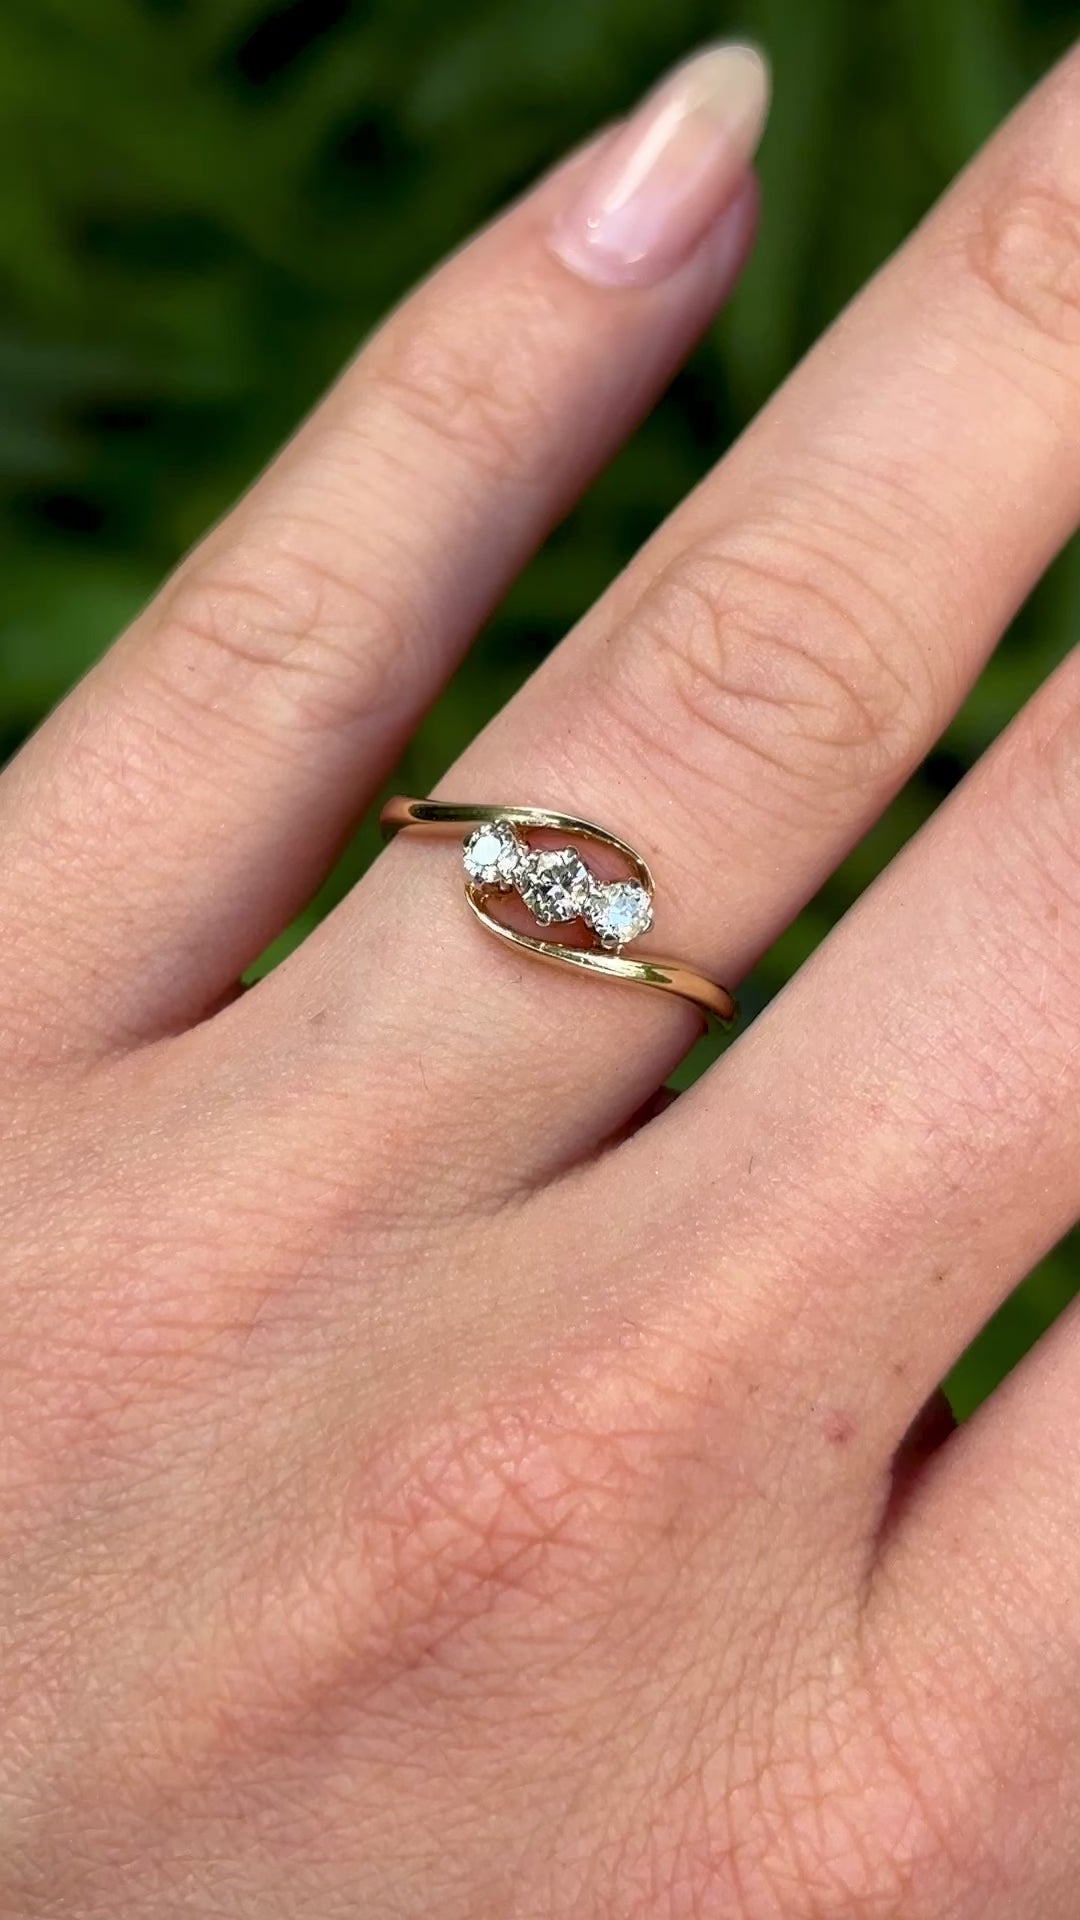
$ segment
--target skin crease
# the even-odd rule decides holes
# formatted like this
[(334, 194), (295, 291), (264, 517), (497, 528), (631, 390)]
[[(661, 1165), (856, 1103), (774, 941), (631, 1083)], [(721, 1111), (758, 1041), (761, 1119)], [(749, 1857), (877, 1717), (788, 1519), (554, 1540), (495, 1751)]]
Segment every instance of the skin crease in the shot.
[[(627, 285), (568, 266), (565, 222), (604, 143), (549, 180), (405, 303), (275, 465), (0, 779), (4, 1151), (0, 1163), (0, 1915), (6, 1920), (1044, 1920), (1075, 1920), (1080, 1879), (1080, 1441), (1077, 1327), (1067, 1318), (967, 1428), (913, 1421), (963, 1342), (1080, 1209), (1080, 667), (1070, 658), (779, 1000), (688, 1096), (634, 1121), (693, 1031), (678, 1009), (518, 963), (469, 923), (452, 848), (400, 840), (292, 960), (242, 998), (230, 985), (311, 887), (493, 599), (659, 388), (730, 285), (753, 229), (753, 188), (702, 150), (694, 127), (693, 245)], [(1080, 509), (1080, 59), (1073, 55), (1021, 109), (910, 244), (445, 782), (457, 795), (552, 803), (623, 830), (659, 875), (657, 943), (737, 980), (924, 753)], [(701, 231), (702, 181), (715, 183), (716, 220)]]

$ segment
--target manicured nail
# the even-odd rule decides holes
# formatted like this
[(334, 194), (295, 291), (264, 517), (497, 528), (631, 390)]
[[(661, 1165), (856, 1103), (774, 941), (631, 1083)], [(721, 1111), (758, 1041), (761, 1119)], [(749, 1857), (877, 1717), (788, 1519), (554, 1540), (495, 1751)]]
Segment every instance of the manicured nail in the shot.
[(662, 280), (694, 252), (733, 196), (761, 137), (768, 109), (769, 75), (763, 55), (747, 44), (710, 48), (673, 72), (602, 148), (551, 235), (551, 246), (567, 265), (588, 280), (611, 285), (646, 286)]

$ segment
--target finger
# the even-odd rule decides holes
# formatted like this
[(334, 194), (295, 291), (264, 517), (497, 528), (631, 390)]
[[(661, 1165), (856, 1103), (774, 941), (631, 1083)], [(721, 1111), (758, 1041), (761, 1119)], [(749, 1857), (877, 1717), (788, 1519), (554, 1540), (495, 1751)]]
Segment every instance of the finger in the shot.
[[(730, 985), (816, 888), (928, 749), (1024, 595), (1075, 522), (1080, 496), (1079, 148), (1080, 58), (1073, 58), (1032, 98), (700, 490), (439, 787), (449, 798), (550, 807), (607, 825), (645, 855), (658, 879), (656, 925), (640, 947), (687, 958)], [(264, 1011), (287, 1021), (307, 994), (340, 1011), (342, 1049), (360, 1048), (357, 992), (390, 927), (407, 965), (385, 990), (399, 1062), (422, 1053), (431, 1099), (468, 1138), (484, 1179), (535, 1180), (609, 1133), (667, 1071), (694, 1028), (668, 1000), (534, 966), (482, 935), (462, 907), (453, 851), (400, 838), (297, 968), (276, 983)], [(499, 1084), (500, 1103), (471, 1100), (462, 1089)]]
[(671, 1217), (689, 1220), (717, 1267), (702, 1284), (697, 1312), (727, 1315), (736, 1292), (767, 1345), (790, 1421), (838, 1421), (870, 1471), (882, 1471), (923, 1402), (1008, 1292), (1080, 1215), (1080, 654), (1075, 653), (1021, 714), (1003, 739), (859, 903), (747, 1037), (653, 1132), (626, 1144), (620, 1180), (641, 1184), (647, 1158), (666, 1152), (674, 1169)]
[[(192, 1018), (210, 1004), (311, 893), (341, 839), (483, 618), (533, 548), (656, 395), (729, 286), (749, 242), (755, 195), (744, 170), (765, 110), (764, 66), (747, 48), (708, 52), (671, 81), (635, 120), (551, 181), (447, 265), (393, 317), (249, 496), (181, 569), (156, 603), (30, 745), (0, 790), (0, 884), (17, 942), (5, 945), (5, 976), (36, 1046), (58, 1031), (66, 1048), (147, 1033)], [(625, 174), (627, 143), (658, 140), (654, 177), (630, 207), (620, 203), (603, 232), (571, 218), (587, 179)]]
[[(1075, 1808), (1080, 1787), (1080, 1754), (1076, 1734), (1080, 1711), (1077, 1526), (1080, 1516), (1080, 1330), (1075, 1306), (920, 1475), (886, 1535), (866, 1617), (866, 1635), (892, 1663), (904, 1646), (949, 1649), (938, 1685), (954, 1702), (952, 1725), (962, 1718), (959, 1703), (972, 1702), (979, 1721), (978, 1741), (956, 1740), (952, 1779), (958, 1803), (971, 1813), (1006, 1782), (1018, 1805), (1038, 1804), (1051, 1788), (1056, 1806)], [(999, 1908), (987, 1908), (994, 1920), (1060, 1915), (1065, 1920), (1075, 1912), (1080, 1853), (1074, 1819), (1055, 1825), (1061, 1898), (1044, 1886), (1026, 1908), (1014, 1887)], [(941, 1735), (950, 1720), (945, 1701), (933, 1718)], [(977, 1830), (988, 1838), (984, 1814)]]

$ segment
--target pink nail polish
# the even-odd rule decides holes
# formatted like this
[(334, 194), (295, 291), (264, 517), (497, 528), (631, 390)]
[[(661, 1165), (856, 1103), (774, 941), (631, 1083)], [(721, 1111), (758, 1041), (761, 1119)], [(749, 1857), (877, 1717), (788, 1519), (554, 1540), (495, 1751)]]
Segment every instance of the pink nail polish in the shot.
[(751, 46), (731, 45), (709, 49), (673, 72), (601, 149), (585, 179), (558, 220), (551, 237), (551, 246), (568, 267), (589, 280), (609, 285), (646, 286), (664, 279), (696, 249), (734, 194), (760, 139), (768, 109), (769, 79), (764, 57)]

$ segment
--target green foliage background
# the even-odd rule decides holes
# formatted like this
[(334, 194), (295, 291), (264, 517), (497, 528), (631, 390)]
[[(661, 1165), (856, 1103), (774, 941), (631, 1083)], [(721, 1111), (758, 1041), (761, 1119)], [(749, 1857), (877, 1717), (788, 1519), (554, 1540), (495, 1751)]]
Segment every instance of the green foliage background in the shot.
[[(749, 33), (767, 46), (775, 68), (775, 111), (761, 161), (766, 213), (755, 258), (734, 304), (651, 421), (527, 573), (428, 722), (410, 755), (409, 784), (422, 791), (711, 461), (1068, 38), (1075, 0), (716, 0), (290, 0), (6, 0), (0, 20), (0, 563), (0, 745), (10, 752), (148, 595), (162, 574), (244, 485), (387, 306), (442, 253), (571, 144), (627, 106), (664, 66), (712, 36)], [(1080, 632), (1080, 559), (1073, 549), (1044, 584), (924, 772), (761, 966), (750, 1002), (760, 1006), (948, 789)], [(957, 1405), (970, 1406), (1074, 1291), (1080, 1272), (1075, 1243), (1058, 1250), (997, 1320), (952, 1382)], [(371, 854), (367, 828), (311, 912), (323, 911)]]

